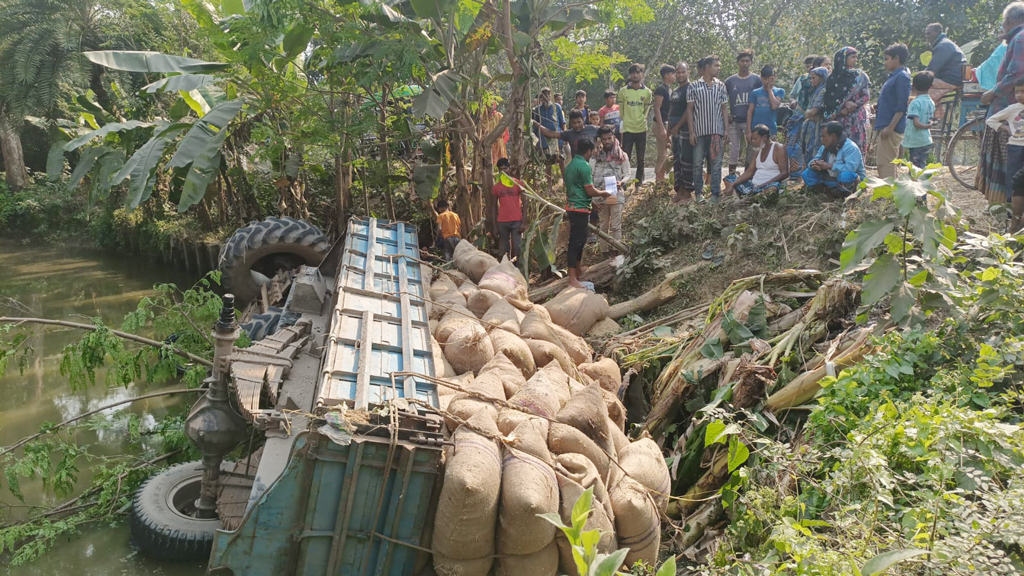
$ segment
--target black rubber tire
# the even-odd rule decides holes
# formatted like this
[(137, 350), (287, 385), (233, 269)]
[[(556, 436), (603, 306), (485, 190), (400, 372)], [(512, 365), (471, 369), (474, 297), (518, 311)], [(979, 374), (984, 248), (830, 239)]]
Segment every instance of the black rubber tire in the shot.
[(234, 294), (236, 305), (241, 307), (260, 296), (261, 287), (249, 272), (254, 270), (268, 277), (272, 277), (280, 270), (291, 269), (303, 264), (318, 266), (331, 247), (329, 240), (320, 229), (306, 221), (287, 217), (271, 217), (262, 222), (255, 223), (238, 230), (222, 248), (219, 259), (219, 268), (222, 274), (221, 282), (225, 292)]
[(267, 313), (253, 315), (249, 322), (244, 323), (240, 325), (240, 329), (247, 335), (252, 342), (256, 342), (274, 334), (279, 330), (293, 325), (297, 322), (299, 315), (291, 313), (286, 313), (282, 308), (271, 306)]
[[(130, 543), (148, 557), (167, 562), (207, 561), (211, 552), (215, 531), (221, 527), (220, 519), (196, 519), (181, 510), (191, 506), (198, 497), (203, 470), (201, 461), (193, 461), (169, 467), (148, 480), (138, 489), (133, 500), (130, 518)], [(222, 471), (232, 470), (232, 466), (226, 462), (222, 467)]]

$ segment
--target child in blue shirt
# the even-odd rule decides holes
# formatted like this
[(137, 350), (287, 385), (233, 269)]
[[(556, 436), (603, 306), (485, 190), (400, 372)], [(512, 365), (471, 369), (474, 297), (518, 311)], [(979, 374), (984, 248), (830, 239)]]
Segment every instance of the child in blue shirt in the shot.
[(748, 141), (754, 126), (764, 124), (769, 130), (773, 141), (777, 132), (777, 124), (778, 110), (781, 105), (786, 93), (784, 89), (775, 86), (776, 76), (773, 66), (767, 65), (762, 68), (760, 76), (762, 83), (762, 87), (756, 89), (751, 92), (749, 99), (750, 104), (747, 111), (747, 127)]
[(933, 124), (932, 120), (935, 112), (935, 105), (929, 94), (934, 80), (934, 73), (927, 71), (922, 71), (914, 75), (912, 82), (912, 93), (915, 97), (909, 105), (907, 116), (909, 121), (906, 128), (902, 145), (908, 152), (912, 163), (919, 168), (924, 168), (927, 164), (928, 158), (933, 142), (930, 130)]

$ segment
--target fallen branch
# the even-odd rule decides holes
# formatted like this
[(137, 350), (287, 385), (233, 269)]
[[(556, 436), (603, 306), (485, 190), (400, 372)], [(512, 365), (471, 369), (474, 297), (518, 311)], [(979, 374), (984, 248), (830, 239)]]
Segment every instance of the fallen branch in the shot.
[[(614, 278), (616, 267), (614, 262), (616, 258), (610, 258), (586, 268), (580, 280), (590, 281), (597, 285), (603, 285), (608, 283)], [(568, 286), (568, 277), (554, 280), (542, 286), (530, 290), (529, 297), (530, 301), (536, 303), (540, 303), (552, 298)]]
[[(166, 348), (178, 355), (186, 358), (198, 364), (209, 367), (213, 366), (211, 361), (162, 342), (120, 331), (107, 328), (113, 335), (123, 339), (159, 348)], [(37, 324), (58, 326), (83, 330), (94, 331), (99, 330), (100, 326), (66, 321), (38, 318), (32, 318), (0, 317), (0, 323), (19, 324)]]
[[(819, 366), (812, 370), (802, 373), (784, 387), (770, 396), (764, 407), (774, 413), (798, 406), (813, 398), (821, 388), (819, 384), (820, 380), (826, 376), (828, 364), (823, 358)], [(836, 356), (832, 363), (837, 371), (854, 365), (875, 348), (868, 342), (872, 335), (873, 331), (865, 329), (857, 339)]]
[(678, 294), (678, 282), (680, 278), (693, 273), (704, 267), (706, 263), (700, 262), (665, 275), (663, 281), (653, 288), (640, 296), (631, 300), (617, 304), (611, 307), (608, 316), (614, 320), (618, 320), (629, 315), (652, 310), (674, 299)]
[(41, 431), (26, 437), (0, 451), (0, 458), (33, 440), (67, 425), (112, 408), (137, 401), (157, 397), (176, 394), (205, 392), (207, 390), (200, 388), (193, 389), (179, 389), (160, 392), (156, 392), (118, 401), (86, 412), (48, 427)]
[(683, 529), (678, 531), (675, 542), (677, 549), (684, 552), (689, 548), (697, 543), (704, 535), (708, 527), (717, 520), (723, 511), (720, 499), (717, 499), (706, 503), (698, 511), (686, 518)]

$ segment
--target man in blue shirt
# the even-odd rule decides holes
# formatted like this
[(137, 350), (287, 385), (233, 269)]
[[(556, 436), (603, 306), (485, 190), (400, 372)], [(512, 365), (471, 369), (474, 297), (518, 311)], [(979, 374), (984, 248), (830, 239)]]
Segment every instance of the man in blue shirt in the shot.
[(778, 110), (786, 94), (784, 89), (775, 86), (776, 76), (773, 66), (767, 65), (762, 68), (760, 75), (763, 86), (752, 91), (750, 97), (746, 120), (748, 139), (754, 126), (763, 124), (770, 130), (770, 139), (774, 140), (777, 132), (777, 124)]
[(803, 172), (802, 177), (807, 187), (814, 192), (822, 192), (833, 197), (845, 197), (855, 190), (857, 186), (866, 176), (862, 153), (855, 143), (846, 136), (842, 123), (833, 121), (825, 124), (821, 129), (821, 146), (814, 158), (809, 164), (809, 168)]
[(890, 46), (884, 51), (884, 67), (890, 74), (883, 86), (879, 95), (874, 129), (878, 134), (877, 155), (877, 169), (879, 178), (892, 178), (896, 176), (896, 166), (891, 163), (898, 157), (906, 125), (906, 118), (911, 90), (911, 79), (905, 65), (910, 56), (906, 44), (898, 43)]

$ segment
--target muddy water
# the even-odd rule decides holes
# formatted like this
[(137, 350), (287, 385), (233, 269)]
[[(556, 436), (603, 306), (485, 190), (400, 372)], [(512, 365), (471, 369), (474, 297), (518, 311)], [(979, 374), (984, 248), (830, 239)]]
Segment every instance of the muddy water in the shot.
[[(156, 283), (169, 282), (188, 288), (196, 279), (164, 268), (146, 259), (121, 257), (68, 246), (64, 248), (38, 248), (0, 240), (0, 315), (42, 317), (82, 322), (97, 317), (115, 326)], [(0, 377), (0, 446), (8, 445), (37, 430), (43, 422), (58, 422), (109, 403), (144, 393), (180, 386), (172, 382), (158, 386), (105, 387), (103, 371), (97, 374), (97, 385), (74, 393), (66, 379), (59, 374), (61, 348), (78, 336), (78, 332), (57, 328), (38, 329), (28, 343), (35, 351), (34, 357), (21, 374), (15, 365)], [(205, 573), (202, 566), (159, 564), (141, 557), (129, 547), (127, 526), (123, 524), (95, 526), (70, 539), (60, 541), (43, 558), (25, 566), (9, 566), (9, 557), (0, 556), (0, 575), (27, 576), (64, 574), (77, 576), (136, 575), (192, 576)], [(126, 443), (126, 430), (112, 429), (78, 431), (76, 440), (95, 454), (120, 454), (133, 449)], [(153, 423), (191, 397), (173, 396), (135, 403), (98, 416), (112, 420), (117, 410), (130, 410), (140, 415), (144, 423)], [(7, 490), (6, 482), (0, 479), (0, 522), (25, 513), (21, 503)], [(53, 504), (64, 500), (44, 493), (40, 482), (22, 481), (26, 503)], [(91, 477), (88, 460), (79, 461), (81, 485), (87, 485)], [(11, 305), (9, 298), (21, 304)]]

